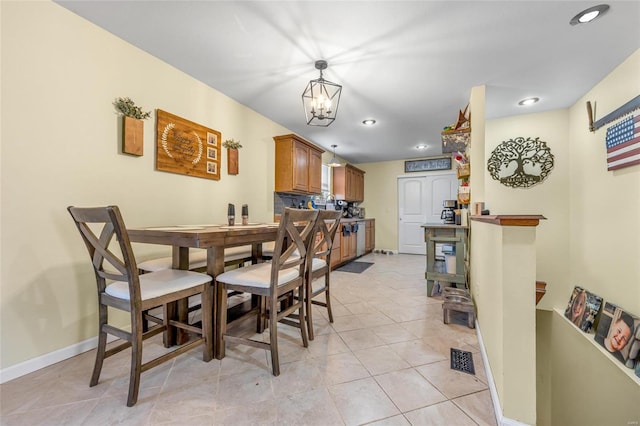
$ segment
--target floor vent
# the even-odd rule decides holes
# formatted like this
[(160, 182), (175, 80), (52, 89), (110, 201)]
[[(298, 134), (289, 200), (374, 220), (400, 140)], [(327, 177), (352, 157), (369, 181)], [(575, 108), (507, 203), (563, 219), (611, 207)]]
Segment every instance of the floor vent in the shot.
[(472, 353), (467, 351), (463, 351), (458, 349), (450, 348), (451, 360), (451, 369), (475, 375), (475, 371), (473, 362)]

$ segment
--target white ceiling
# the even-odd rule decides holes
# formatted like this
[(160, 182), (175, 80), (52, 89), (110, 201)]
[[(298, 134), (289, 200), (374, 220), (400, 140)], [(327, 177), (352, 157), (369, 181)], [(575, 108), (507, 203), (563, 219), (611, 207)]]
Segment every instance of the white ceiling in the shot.
[[(486, 117), (490, 119), (569, 107), (630, 55), (640, 47), (640, 1), (612, 1), (608, 13), (586, 25), (569, 26), (570, 19), (580, 11), (599, 3), (580, 1), (95, 1), (56, 1), (59, 4), (328, 150), (336, 143), (338, 155), (354, 163), (439, 156), (441, 128), (456, 122), (458, 111), (467, 105), (472, 87), (486, 84)], [(329, 127), (307, 127), (301, 97), (307, 82), (320, 76), (313, 63), (322, 58), (330, 64), (323, 77), (344, 87), (336, 121)], [(516, 106), (518, 101), (530, 96), (541, 97), (541, 102), (528, 108)], [(377, 119), (377, 126), (367, 128), (360, 123), (367, 118)], [(425, 152), (414, 149), (421, 142), (430, 146)]]

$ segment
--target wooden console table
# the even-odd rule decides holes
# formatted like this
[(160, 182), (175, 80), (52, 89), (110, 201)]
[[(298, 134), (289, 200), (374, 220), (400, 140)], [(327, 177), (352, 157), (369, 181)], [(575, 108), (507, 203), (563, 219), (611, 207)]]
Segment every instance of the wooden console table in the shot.
[[(427, 251), (427, 262), (425, 276), (427, 283), (427, 295), (432, 296), (435, 281), (445, 281), (463, 285), (466, 289), (467, 279), (466, 248), (467, 246), (468, 226), (448, 224), (428, 223), (421, 226), (424, 228), (424, 235)], [(451, 244), (455, 246), (456, 256), (456, 270), (455, 274), (451, 274), (444, 272), (437, 272), (435, 269), (435, 260), (436, 244)]]

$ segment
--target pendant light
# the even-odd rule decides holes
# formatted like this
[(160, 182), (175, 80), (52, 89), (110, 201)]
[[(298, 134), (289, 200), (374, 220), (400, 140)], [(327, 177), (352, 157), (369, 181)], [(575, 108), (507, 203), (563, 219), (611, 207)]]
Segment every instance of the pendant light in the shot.
[(340, 167), (342, 164), (337, 160), (335, 152), (335, 148), (338, 146), (334, 144), (330, 146), (333, 148), (333, 156), (329, 163), (327, 165), (330, 167)]
[(306, 117), (307, 125), (316, 126), (328, 127), (335, 119), (339, 104), (342, 86), (324, 79), (322, 72), (328, 65), (325, 60), (317, 60), (314, 67), (320, 71), (320, 77), (309, 82), (302, 95), (302, 99)]

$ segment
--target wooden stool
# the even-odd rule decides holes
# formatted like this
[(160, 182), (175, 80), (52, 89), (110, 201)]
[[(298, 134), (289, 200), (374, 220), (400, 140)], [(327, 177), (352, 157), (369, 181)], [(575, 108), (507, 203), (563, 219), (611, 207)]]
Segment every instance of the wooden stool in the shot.
[(458, 295), (463, 296), (470, 299), (470, 295), (468, 291), (468, 290), (462, 288), (452, 287), (444, 287), (443, 290), (443, 297), (451, 296), (454, 295)]
[(445, 324), (449, 324), (451, 320), (451, 311), (463, 312), (467, 313), (467, 323), (469, 328), (475, 328), (475, 314), (473, 302), (471, 300), (467, 292), (466, 295), (460, 294), (453, 294), (455, 292), (451, 292), (452, 294), (445, 294), (443, 305), (443, 320)]

